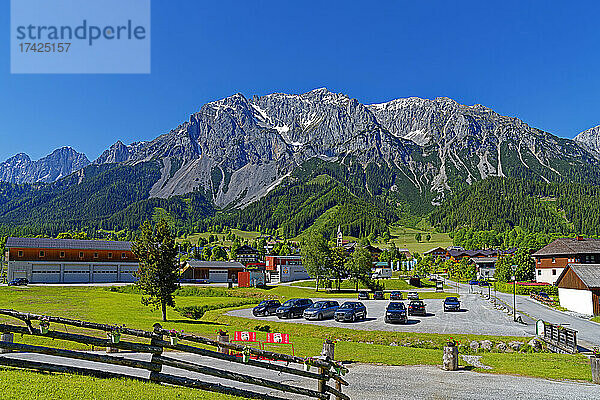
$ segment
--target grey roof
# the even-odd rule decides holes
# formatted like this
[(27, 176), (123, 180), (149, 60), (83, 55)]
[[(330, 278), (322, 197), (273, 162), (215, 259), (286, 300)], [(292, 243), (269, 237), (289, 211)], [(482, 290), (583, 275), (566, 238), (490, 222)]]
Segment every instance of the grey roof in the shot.
[(561, 238), (555, 240), (532, 255), (535, 257), (538, 256), (561, 255), (591, 254), (596, 253), (600, 254), (600, 239), (579, 238), (581, 239), (573, 238)]
[(565, 274), (569, 267), (577, 275), (588, 288), (600, 288), (600, 264), (568, 264), (567, 268), (564, 269), (556, 282), (557, 287), (559, 282)]
[(31, 248), (54, 249), (65, 249), (88, 250), (104, 250), (127, 251), (131, 251), (131, 242), (125, 241), (88, 240), (62, 239), (40, 238), (30, 238), (8, 237), (5, 246), (7, 248)]
[(212, 268), (216, 269), (223, 268), (244, 268), (244, 265), (236, 261), (235, 262), (223, 261), (209, 261), (193, 260), (189, 260), (187, 263), (190, 267), (195, 268)]

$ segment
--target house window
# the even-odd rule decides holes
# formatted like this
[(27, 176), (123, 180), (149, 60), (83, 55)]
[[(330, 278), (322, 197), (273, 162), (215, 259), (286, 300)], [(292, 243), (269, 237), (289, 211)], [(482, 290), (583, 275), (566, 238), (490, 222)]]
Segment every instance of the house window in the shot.
[(94, 253), (94, 258), (98, 258), (99, 256), (97, 252)]
[(543, 275), (542, 274), (542, 270), (540, 269), (538, 269), (537, 274), (539, 276)]
[(18, 257), (23, 257), (23, 252), (24, 251), (20, 250), (18, 252)]
[(537, 260), (538, 265), (539, 264), (541, 264), (541, 260), (539, 257)]
[(108, 256), (109, 259), (112, 258), (113, 255), (111, 251), (110, 253), (109, 251)]
[(45, 256), (45, 252), (42, 250), (40, 250), (39, 253), (39, 257), (43, 257)]
[(552, 257), (552, 263), (556, 263), (556, 258), (554, 257)]
[(60, 253), (60, 258), (64, 258), (65, 257), (65, 253), (66, 252), (62, 251)]
[(126, 259), (127, 258), (126, 253), (123, 252), (121, 255), (122, 259)]
[(552, 271), (552, 275), (556, 275), (556, 269), (553, 269)]
[(79, 252), (79, 257), (82, 258), (84, 257), (84, 252)]

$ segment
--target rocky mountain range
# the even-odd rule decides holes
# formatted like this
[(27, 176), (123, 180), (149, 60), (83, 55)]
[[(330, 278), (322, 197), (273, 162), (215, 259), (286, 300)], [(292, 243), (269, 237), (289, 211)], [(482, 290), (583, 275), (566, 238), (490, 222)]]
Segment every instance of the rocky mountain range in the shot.
[(0, 181), (14, 183), (53, 182), (69, 175), (91, 164), (85, 154), (79, 153), (69, 146), (57, 149), (47, 156), (33, 162), (27, 154), (20, 153), (8, 159), (4, 162), (0, 163)]
[[(438, 205), (455, 187), (493, 176), (507, 176), (552, 181), (570, 180), (600, 182), (600, 132), (598, 127), (580, 134), (574, 140), (564, 139), (529, 126), (519, 119), (501, 115), (481, 105), (465, 106), (447, 98), (426, 99), (406, 98), (379, 104), (365, 105), (350, 97), (321, 88), (300, 95), (279, 93), (247, 98), (239, 94), (206, 104), (181, 125), (151, 141), (125, 145), (119, 141), (104, 152), (93, 164), (121, 163), (131, 165), (158, 160), (160, 167), (160, 177), (149, 190), (149, 197), (166, 198), (199, 190), (209, 193), (217, 207), (244, 207), (269, 193), (295, 170), (309, 160), (316, 159), (349, 166), (384, 168), (386, 172), (381, 184), (384, 190), (401, 193), (409, 188), (427, 202)], [(86, 157), (69, 148), (62, 148), (35, 163), (22, 153), (0, 164), (0, 180), (12, 182), (52, 182), (90, 164)], [(366, 191), (374, 192), (372, 188), (365, 183)]]
[(596, 155), (596, 156), (600, 157), (600, 125), (599, 125), (582, 132), (577, 135), (574, 140)]

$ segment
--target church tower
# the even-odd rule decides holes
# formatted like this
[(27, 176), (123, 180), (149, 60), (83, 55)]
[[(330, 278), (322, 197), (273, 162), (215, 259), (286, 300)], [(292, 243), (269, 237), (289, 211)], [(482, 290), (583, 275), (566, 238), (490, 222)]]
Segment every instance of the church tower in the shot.
[(339, 226), (338, 224), (337, 240), (336, 245), (337, 243), (337, 247), (342, 247), (343, 243), (343, 237), (340, 224)]

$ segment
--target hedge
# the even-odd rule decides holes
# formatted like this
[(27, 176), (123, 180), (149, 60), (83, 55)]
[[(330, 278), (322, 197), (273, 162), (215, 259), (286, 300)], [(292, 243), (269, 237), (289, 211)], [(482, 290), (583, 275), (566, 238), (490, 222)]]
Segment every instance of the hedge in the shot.
[[(525, 285), (517, 284), (516, 293), (522, 295), (530, 295), (531, 292), (544, 292), (551, 296), (558, 296), (558, 287), (549, 284), (547, 285)], [(513, 284), (500, 282), (494, 283), (496, 290), (501, 292), (508, 293), (513, 293)]]

